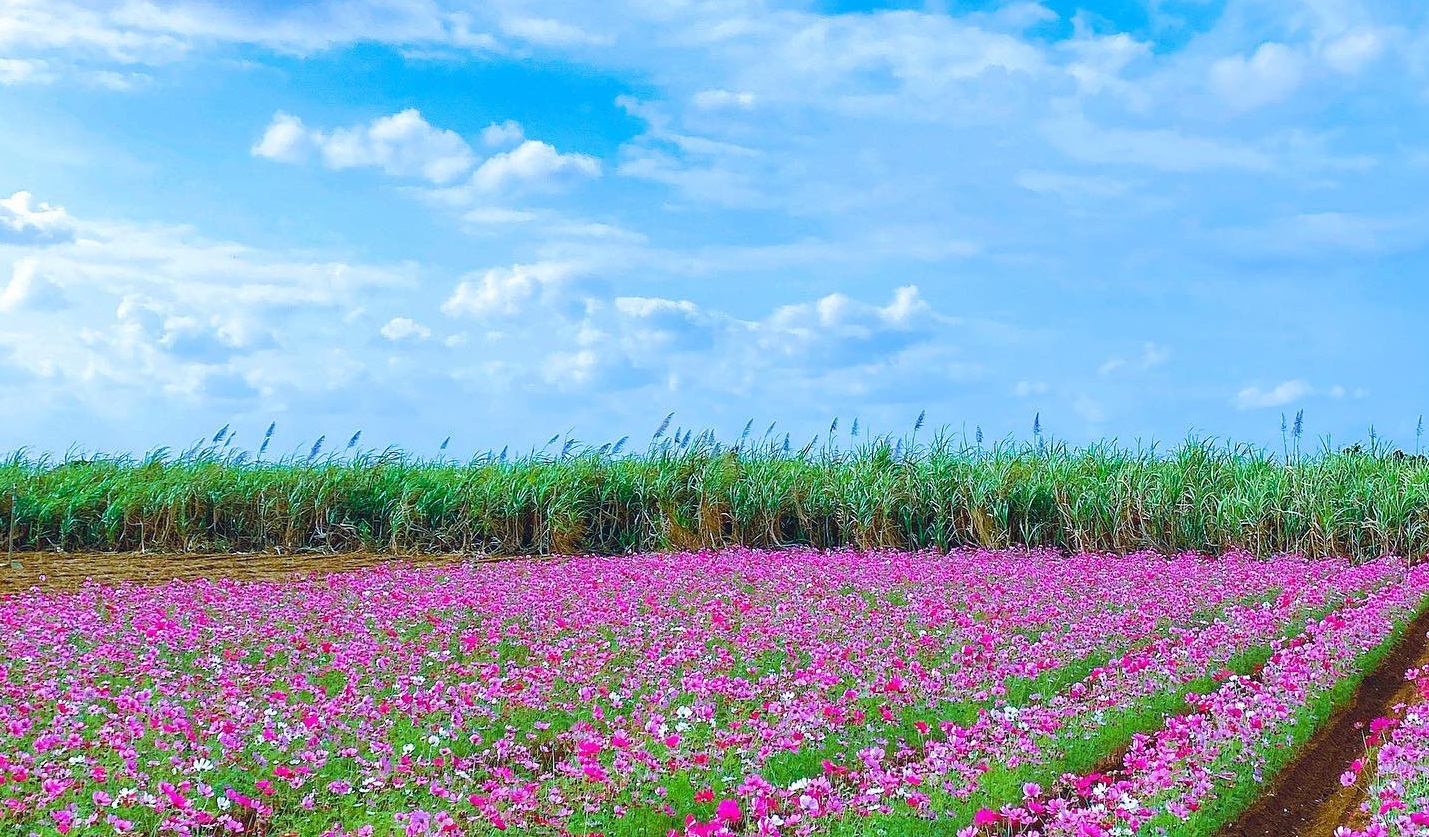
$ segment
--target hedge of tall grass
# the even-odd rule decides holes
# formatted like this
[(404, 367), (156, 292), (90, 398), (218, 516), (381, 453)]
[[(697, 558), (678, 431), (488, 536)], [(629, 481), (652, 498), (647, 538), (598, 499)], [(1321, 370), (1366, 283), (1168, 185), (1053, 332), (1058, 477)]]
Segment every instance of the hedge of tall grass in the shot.
[(876, 439), (847, 450), (749, 442), (725, 446), (687, 433), (657, 440), (637, 455), (612, 446), (519, 456), (487, 455), (464, 462), (412, 458), (395, 452), (261, 461), (211, 446), (179, 456), (107, 457), (59, 462), (17, 454), (0, 465), (0, 548), (16, 550), (209, 552), (312, 549), (511, 554), (645, 551), (743, 545), (766, 547), (789, 545), (925, 548), (1034, 546), (1083, 551), (1294, 552), (1367, 558), (1389, 553), (1416, 558), (1429, 550), (1429, 462), (1379, 447), (1284, 456), (1248, 447), (1191, 440), (1171, 450), (1131, 450), (1104, 443), (1080, 449), (1056, 442), (969, 444), (942, 435), (931, 441)]

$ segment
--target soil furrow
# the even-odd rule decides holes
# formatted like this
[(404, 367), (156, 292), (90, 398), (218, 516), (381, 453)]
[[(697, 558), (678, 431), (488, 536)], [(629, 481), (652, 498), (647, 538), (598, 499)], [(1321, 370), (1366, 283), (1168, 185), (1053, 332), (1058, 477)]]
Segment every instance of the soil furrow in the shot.
[(0, 554), (0, 595), (27, 590), (34, 586), (49, 590), (74, 590), (89, 580), (109, 585), (127, 582), (158, 584), (172, 580), (227, 579), (246, 581), (289, 581), (296, 575), (324, 575), (396, 563), (426, 566), (504, 560), (511, 559), (475, 554), (463, 554), (307, 553), (288, 554), (264, 553), (242, 554), (162, 554), (30, 553)]

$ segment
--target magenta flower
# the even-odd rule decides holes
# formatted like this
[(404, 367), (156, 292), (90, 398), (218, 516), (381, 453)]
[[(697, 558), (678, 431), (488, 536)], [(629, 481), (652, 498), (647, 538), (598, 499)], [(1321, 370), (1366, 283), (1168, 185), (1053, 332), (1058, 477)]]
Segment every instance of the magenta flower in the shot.
[(719, 820), (725, 823), (737, 823), (742, 817), (741, 809), (737, 801), (733, 799), (723, 799), (718, 804), (716, 811), (716, 815)]

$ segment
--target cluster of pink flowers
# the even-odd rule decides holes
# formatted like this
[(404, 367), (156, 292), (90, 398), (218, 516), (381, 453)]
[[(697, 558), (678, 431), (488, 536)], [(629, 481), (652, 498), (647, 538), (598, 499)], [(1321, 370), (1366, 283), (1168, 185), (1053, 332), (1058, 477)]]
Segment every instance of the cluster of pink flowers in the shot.
[[(1412, 701), (1398, 707), (1398, 716), (1375, 718), (1367, 727), (1367, 745), (1372, 748), (1378, 746), (1373, 774), (1364, 808), (1369, 817), (1369, 823), (1362, 829), (1343, 827), (1336, 830), (1336, 837), (1423, 837), (1429, 834), (1429, 668), (1415, 668), (1406, 672), (1406, 679), (1415, 685)], [(1355, 783), (1364, 767), (1364, 761), (1355, 761), (1342, 777), (1342, 782), (1347, 786)]]
[[(1163, 728), (1153, 734), (1136, 736), (1120, 767), (1112, 773), (1063, 777), (1063, 792), (1047, 799), (1038, 794), (998, 812), (998, 822), (1014, 824), (1027, 837), (1072, 835), (1090, 837), (1137, 833), (1142, 828), (1188, 819), (1224, 786), (1248, 777), (1259, 784), (1268, 751), (1294, 743), (1294, 727), (1305, 720), (1304, 709), (1362, 666), (1360, 660), (1391, 639), (1396, 629), (1417, 611), (1429, 593), (1429, 566), (1402, 569), (1402, 582), (1380, 588), (1364, 599), (1309, 623), (1301, 634), (1282, 642), (1262, 670), (1252, 675), (1230, 675), (1215, 691), (1190, 698), (1189, 712), (1169, 718)], [(973, 827), (963, 832), (964, 837), (984, 833)]]
[[(732, 551), (381, 569), (280, 583), (207, 582), (87, 587), (76, 593), (32, 592), (0, 598), (0, 835), (284, 833), (365, 834), (812, 834), (858, 817), (936, 818), (988, 834), (1021, 822), (1041, 829), (1111, 799), (1121, 824), (1184, 811), (1213, 790), (1227, 763), (1277, 738), (1298, 704), (1340, 676), (1429, 589), (1429, 576), (1391, 559), (1364, 565), (1296, 558), (1064, 555), (1038, 551), (934, 553)], [(996, 798), (996, 772), (1055, 765), (1140, 703), (1210, 675), (1221, 685), (1154, 737), (1138, 738), (1116, 789), (1052, 798), (1031, 782), (1013, 799)], [(1223, 668), (1239, 651), (1274, 652), (1263, 671), (1237, 673)]]

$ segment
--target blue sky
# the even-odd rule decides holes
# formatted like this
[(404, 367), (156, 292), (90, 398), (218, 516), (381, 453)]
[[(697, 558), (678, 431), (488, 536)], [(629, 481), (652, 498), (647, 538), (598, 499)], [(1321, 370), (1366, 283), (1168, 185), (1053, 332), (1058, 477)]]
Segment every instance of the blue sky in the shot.
[(923, 409), (932, 424), (1025, 438), (1037, 412), (1050, 433), (1072, 440), (1178, 440), (1190, 433), (1280, 446), (1280, 415), (1305, 410), (1307, 437), (1363, 438), (1370, 426), (1410, 447), (1429, 387), (1423, 344), (1429, 262), (1429, 14), (1421, 4), (1332, 0), (1113, 0), (884, 2), (729, 0), (228, 2), (10, 0), (0, 7), (0, 395), (0, 449), (139, 451), (185, 444), (228, 423), (249, 446), (276, 420), (276, 447), (303, 450), (318, 436), (430, 453), (449, 435), (455, 452), (537, 444), (557, 432), (596, 442), (649, 434), (664, 415), (732, 437), (752, 418), (807, 439), (839, 416), (879, 432), (906, 430)]

